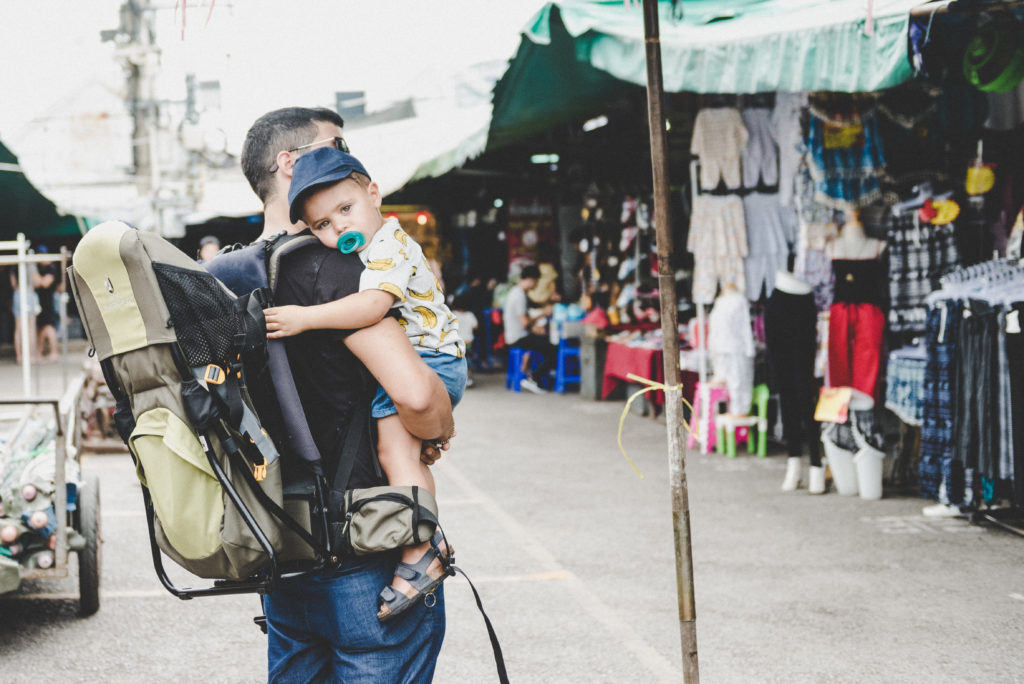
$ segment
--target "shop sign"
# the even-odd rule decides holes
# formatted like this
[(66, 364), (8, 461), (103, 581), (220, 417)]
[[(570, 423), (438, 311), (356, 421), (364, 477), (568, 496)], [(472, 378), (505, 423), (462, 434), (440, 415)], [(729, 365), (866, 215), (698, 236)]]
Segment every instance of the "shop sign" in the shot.
[(547, 244), (552, 246), (556, 245), (553, 209), (551, 205), (535, 201), (510, 200), (507, 205), (508, 211), (507, 239), (510, 265), (518, 263), (537, 263), (540, 245)]

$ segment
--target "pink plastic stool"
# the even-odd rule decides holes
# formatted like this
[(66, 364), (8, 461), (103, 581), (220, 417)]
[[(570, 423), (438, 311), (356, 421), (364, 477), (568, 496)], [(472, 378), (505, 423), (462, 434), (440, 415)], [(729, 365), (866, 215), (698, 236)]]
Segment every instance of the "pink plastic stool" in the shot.
[[(706, 427), (707, 432), (705, 436), (704, 453), (710, 453), (715, 446), (717, 439), (717, 431), (715, 423), (716, 407), (719, 402), (728, 401), (728, 392), (725, 387), (717, 386), (711, 386), (708, 391), (709, 395), (708, 405), (710, 409)], [(700, 413), (702, 407), (701, 396), (701, 383), (697, 381), (695, 385), (693, 406), (694, 410), (691, 416), (690, 431), (687, 442), (687, 448), (692, 449), (697, 442), (695, 435), (700, 433), (702, 420)]]

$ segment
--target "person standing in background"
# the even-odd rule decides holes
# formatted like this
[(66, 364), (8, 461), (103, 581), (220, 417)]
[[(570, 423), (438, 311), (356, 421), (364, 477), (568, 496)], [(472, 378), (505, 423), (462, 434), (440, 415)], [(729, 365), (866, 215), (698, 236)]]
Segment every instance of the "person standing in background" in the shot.
[[(39, 312), (36, 317), (37, 329), (37, 348), (39, 356), (41, 362), (48, 363), (57, 361), (58, 357), (57, 332), (56, 328), (57, 316), (55, 301), (55, 293), (59, 290), (60, 280), (59, 266), (53, 262), (47, 261), (38, 263), (37, 268), (38, 279), (35, 284), (35, 290), (39, 304)], [(44, 245), (39, 245), (36, 249), (37, 254), (48, 254), (48, 248)]]
[[(37, 360), (35, 347), (37, 343), (36, 316), (40, 313), (39, 302), (35, 289), (38, 285), (39, 279), (38, 271), (34, 263), (27, 263), (25, 269), (27, 282), (27, 298), (28, 310), (26, 319), (29, 327), (28, 337), (30, 348), (28, 352), (32, 361)], [(13, 294), (14, 335), (13, 339), (17, 364), (21, 364), (23, 355), (21, 333), (22, 320), (21, 311), (21, 298), (19, 292), (18, 270), (16, 266), (10, 269), (9, 276)]]

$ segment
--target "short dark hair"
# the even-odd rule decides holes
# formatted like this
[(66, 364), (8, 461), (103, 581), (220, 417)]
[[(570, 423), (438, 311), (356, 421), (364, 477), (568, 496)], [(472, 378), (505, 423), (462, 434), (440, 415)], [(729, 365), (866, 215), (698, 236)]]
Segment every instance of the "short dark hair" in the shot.
[(530, 264), (522, 268), (521, 273), (521, 279), (540, 279), (540, 271), (538, 266)]
[(242, 170), (251, 187), (262, 202), (266, 203), (274, 188), (272, 168), (280, 151), (292, 149), (313, 142), (317, 131), (316, 122), (324, 122), (343, 127), (343, 119), (335, 111), (325, 108), (288, 107), (269, 112), (257, 119), (247, 132), (241, 155)]

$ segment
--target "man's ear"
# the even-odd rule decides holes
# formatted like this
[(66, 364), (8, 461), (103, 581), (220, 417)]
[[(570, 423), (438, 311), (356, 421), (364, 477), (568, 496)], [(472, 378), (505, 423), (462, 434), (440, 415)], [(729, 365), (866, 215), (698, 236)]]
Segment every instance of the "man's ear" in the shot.
[(278, 168), (284, 171), (286, 176), (290, 178), (292, 176), (295, 159), (292, 153), (283, 149), (277, 154), (276, 161)]

